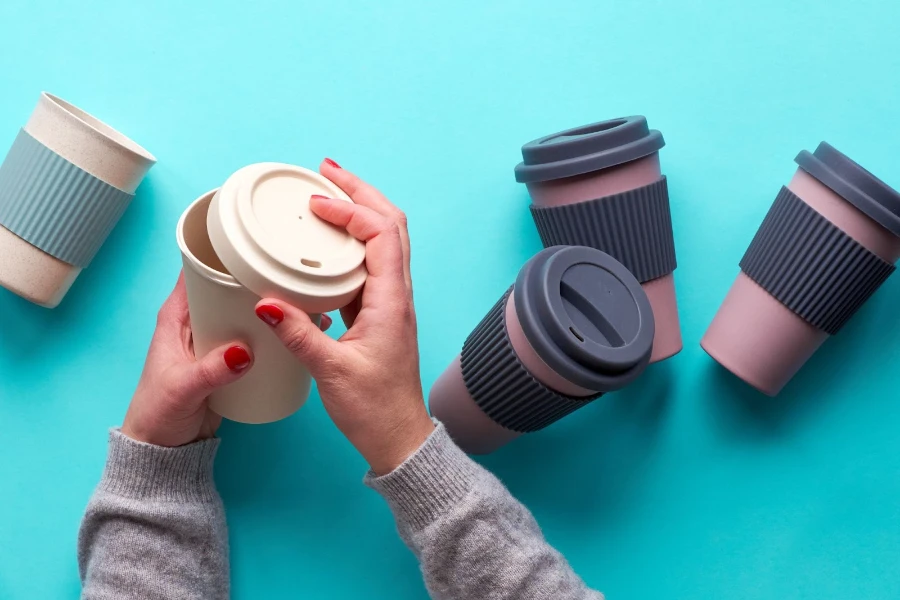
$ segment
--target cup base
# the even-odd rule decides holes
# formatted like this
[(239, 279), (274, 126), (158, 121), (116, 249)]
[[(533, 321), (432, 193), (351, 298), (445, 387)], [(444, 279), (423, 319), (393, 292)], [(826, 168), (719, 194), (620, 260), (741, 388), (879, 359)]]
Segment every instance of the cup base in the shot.
[(672, 273), (647, 282), (641, 285), (650, 302), (654, 317), (655, 325), (655, 332), (650, 364), (667, 359), (679, 353), (683, 348), (683, 342), (680, 327), (674, 283), (674, 275)]
[(0, 254), (3, 258), (0, 268), (0, 285), (23, 298), (45, 308), (54, 308), (58, 306), (80, 273), (82, 269), (62, 261), (41, 250), (14, 234), (0, 225)]
[(803, 365), (829, 336), (808, 323), (788, 309), (745, 274), (740, 272), (700, 343), (701, 347), (716, 361), (739, 378), (766, 395), (776, 396)]

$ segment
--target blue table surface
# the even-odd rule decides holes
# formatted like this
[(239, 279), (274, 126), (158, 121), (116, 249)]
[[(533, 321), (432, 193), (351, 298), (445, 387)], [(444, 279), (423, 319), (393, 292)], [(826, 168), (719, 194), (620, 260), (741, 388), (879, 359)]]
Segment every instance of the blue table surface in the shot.
[[(0, 3), (0, 147), (12, 142), (43, 89), (60, 95), (132, 136), (160, 159), (119, 226), (59, 309), (47, 312), (0, 289), (0, 599), (76, 598), (79, 590), (75, 545), (80, 517), (104, 464), (107, 428), (120, 423), (141, 369), (157, 311), (181, 266), (173, 229), (184, 206), (246, 164), (271, 160), (313, 166), (329, 155), (374, 183), (409, 213), (424, 382), (429, 386), (459, 349), (466, 335), (540, 245), (528, 212), (527, 191), (512, 178), (522, 142), (565, 128), (627, 114), (645, 114), (668, 142), (660, 155), (670, 184), (679, 266), (676, 278), (686, 349), (628, 388), (483, 460), (536, 515), (546, 534), (588, 582), (612, 598), (900, 598), (900, 454), (897, 362), (900, 357), (900, 277), (891, 278), (842, 333), (827, 343), (777, 399), (763, 398), (705, 356), (697, 343), (738, 270), (737, 262), (777, 192), (793, 173), (796, 153), (826, 139), (894, 186), (899, 186), (900, 3), (883, 0), (762, 0), (758, 2), (464, 1), (132, 1), (10, 0)], [(385, 503), (360, 483), (366, 465), (330, 423), (315, 394), (301, 413), (266, 427), (225, 424), (215, 473), (229, 516), (234, 598), (425, 598), (415, 560), (400, 541)]]

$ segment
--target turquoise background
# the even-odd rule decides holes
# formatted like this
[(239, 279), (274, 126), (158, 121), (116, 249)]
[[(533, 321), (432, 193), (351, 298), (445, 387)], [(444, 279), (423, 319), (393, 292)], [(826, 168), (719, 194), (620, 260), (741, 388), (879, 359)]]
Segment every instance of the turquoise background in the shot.
[[(75, 598), (79, 589), (74, 547), (80, 518), (104, 463), (107, 428), (120, 423), (138, 378), (157, 311), (181, 266), (173, 229), (186, 204), (246, 163), (273, 160), (312, 166), (328, 155), (372, 182), (409, 213), (424, 380), (430, 386), (539, 242), (528, 213), (526, 191), (512, 178), (522, 142), (568, 127), (628, 114), (645, 114), (668, 141), (660, 156), (670, 183), (679, 265), (676, 275), (685, 342), (682, 354), (651, 369), (637, 384), (484, 460), (534, 512), (549, 538), (589, 583), (613, 598), (900, 598), (900, 451), (896, 364), (900, 356), (900, 277), (894, 276), (836, 339), (828, 342), (778, 399), (764, 398), (716, 366), (697, 344), (737, 271), (737, 262), (779, 188), (793, 174), (795, 154), (826, 139), (894, 186), (899, 186), (900, 4), (886, 0), (644, 1), (439, 1), (158, 1), (8, 0), (0, 4), (0, 145), (11, 143), (43, 89), (54, 92), (122, 130), (160, 158), (120, 225), (59, 309), (47, 312), (0, 290), (0, 598)], [(234, 598), (425, 598), (415, 560), (398, 539), (386, 504), (360, 483), (365, 466), (313, 398), (299, 414), (275, 425), (224, 425), (216, 475), (229, 514)]]

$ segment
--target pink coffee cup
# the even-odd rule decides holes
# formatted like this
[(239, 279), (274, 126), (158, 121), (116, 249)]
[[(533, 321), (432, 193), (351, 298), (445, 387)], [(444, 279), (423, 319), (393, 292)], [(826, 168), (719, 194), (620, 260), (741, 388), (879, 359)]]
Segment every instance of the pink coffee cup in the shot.
[(716, 361), (750, 385), (771, 396), (776, 395), (830, 335), (836, 334), (894, 270), (894, 263), (900, 256), (900, 195), (863, 168), (823, 141), (813, 154), (803, 150), (796, 158), (799, 168), (787, 186), (782, 189), (740, 263), (741, 271), (702, 339), (701, 346)]
[(610, 120), (564, 131), (532, 141), (522, 147), (523, 161), (515, 169), (517, 181), (525, 183), (533, 202), (531, 211), (545, 247), (556, 245), (584, 245), (606, 252), (625, 265), (641, 283), (653, 309), (656, 327), (651, 363), (671, 357), (683, 348), (673, 278), (676, 260), (666, 178), (662, 175), (658, 151), (665, 145), (660, 131), (649, 129), (645, 117), (634, 116)]
[(625, 387), (641, 374), (649, 362), (655, 324), (651, 307), (639, 283), (625, 267), (609, 256), (593, 248), (557, 246), (541, 251), (522, 268), (514, 286), (506, 293), (468, 337), (462, 351), (433, 385), (429, 399), (432, 415), (441, 420), (458, 445), (468, 453), (483, 454), (491, 452), (522, 434), (542, 429), (607, 392)]

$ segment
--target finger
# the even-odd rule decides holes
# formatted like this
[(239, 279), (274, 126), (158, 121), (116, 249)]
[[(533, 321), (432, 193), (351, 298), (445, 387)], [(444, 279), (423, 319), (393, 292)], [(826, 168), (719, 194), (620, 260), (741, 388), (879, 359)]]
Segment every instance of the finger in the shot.
[(354, 203), (373, 209), (381, 215), (391, 217), (400, 212), (398, 208), (394, 205), (378, 190), (373, 186), (365, 182), (351, 172), (342, 168), (330, 159), (324, 159), (320, 166), (320, 172), (350, 196)]
[(320, 166), (320, 172), (347, 193), (356, 204), (370, 208), (378, 213), (395, 221), (399, 226), (404, 258), (404, 272), (408, 288), (412, 291), (411, 268), (411, 245), (408, 230), (407, 218), (403, 211), (392, 203), (375, 187), (367, 183), (351, 172), (342, 168), (336, 163), (330, 159), (325, 159)]
[(352, 235), (361, 241), (366, 242), (366, 265), (371, 277), (388, 277), (404, 274), (404, 263), (401, 239), (398, 224), (366, 207), (340, 200), (330, 199), (319, 196), (313, 196), (310, 201), (311, 210), (322, 219), (336, 226), (344, 228)]
[(250, 350), (243, 344), (233, 343), (214, 349), (205, 356), (197, 360), (186, 369), (183, 376), (184, 380), (181, 384), (184, 397), (199, 401), (204, 399), (217, 389), (238, 380), (249, 371), (253, 363), (253, 356)]
[(321, 316), (319, 327), (320, 327), (321, 331), (325, 332), (331, 327), (333, 323), (333, 319), (328, 315), (323, 313)]
[(339, 199), (334, 199), (314, 194), (310, 199), (310, 207), (313, 213), (329, 223), (345, 229), (354, 237), (361, 241), (366, 242), (389, 227), (391, 223), (390, 219), (369, 208)]
[(258, 303), (255, 310), (258, 317), (273, 329), (275, 334), (290, 352), (314, 374), (322, 369), (339, 351), (339, 344), (321, 331), (305, 312), (285, 303), (272, 299), (264, 299)]

